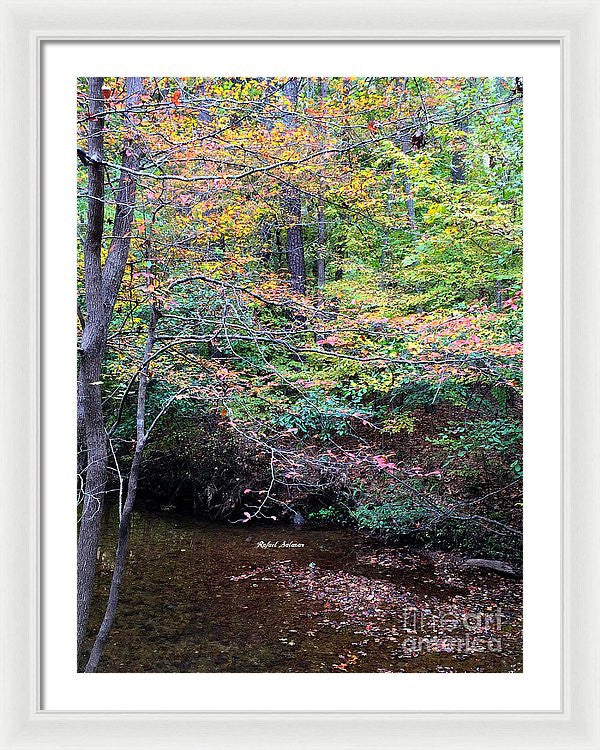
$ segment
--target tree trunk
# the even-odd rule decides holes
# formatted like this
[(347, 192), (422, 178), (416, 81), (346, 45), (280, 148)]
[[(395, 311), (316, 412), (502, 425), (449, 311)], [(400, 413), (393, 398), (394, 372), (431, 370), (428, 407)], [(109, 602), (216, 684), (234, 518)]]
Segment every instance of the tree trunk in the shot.
[[(410, 180), (405, 171), (404, 178), (404, 185), (405, 203), (407, 211), (409, 226), (414, 244), (418, 238), (418, 231), (413, 194)], [(411, 147), (410, 133), (405, 133), (401, 139), (401, 147), (404, 154), (409, 154)], [(398, 107), (398, 117), (400, 120), (400, 106), (406, 90), (407, 78), (405, 78), (402, 84), (398, 97), (399, 102)]]
[[(294, 187), (287, 187), (282, 200), (288, 228), (287, 231), (286, 254), (288, 269), (290, 275), (292, 290), (304, 294), (306, 290), (306, 276), (305, 259), (301, 223), (302, 219), (300, 191)], [(289, 78), (283, 89), (285, 94), (294, 108), (297, 106), (298, 101), (300, 78)], [(287, 128), (295, 128), (295, 122), (294, 117), (291, 113), (283, 118)]]
[(318, 230), (317, 265), (317, 287), (322, 290), (326, 282), (326, 239), (325, 229), (324, 206), (324, 199), (322, 191), (319, 197), (317, 218)]
[[(401, 180), (407, 213), (409, 229), (413, 246), (418, 238), (418, 232), (413, 194), (410, 180), (405, 170), (401, 170)], [(406, 91), (408, 77), (403, 79), (395, 78), (394, 83), (395, 93), (397, 102), (396, 107), (396, 126), (399, 130), (402, 119), (402, 105)], [(398, 169), (394, 166), (391, 174), (387, 197), (386, 212), (389, 218), (393, 217), (394, 199)], [(381, 251), (380, 264), (383, 269), (387, 265), (390, 241), (390, 228), (386, 229)], [(396, 136), (395, 143), (401, 147), (403, 154), (408, 155), (411, 149), (411, 135), (406, 132)]]
[[(411, 184), (409, 177), (405, 173), (404, 180), (405, 203), (407, 211), (409, 226), (410, 231), (414, 242), (417, 238), (418, 234), (414, 201)], [(410, 149), (410, 142), (408, 138), (402, 140), (402, 149), (404, 153), (408, 153)]]
[[(405, 204), (407, 212), (409, 231), (411, 238), (413, 249), (414, 251), (417, 246), (419, 238), (419, 232), (411, 183), (405, 170), (403, 177), (403, 184), (405, 200)], [(407, 90), (408, 77), (405, 77), (400, 85), (400, 92), (398, 96), (398, 108), (397, 112), (398, 124), (401, 120), (401, 105)], [(405, 155), (409, 154), (411, 150), (411, 135), (407, 132), (400, 136), (400, 143), (402, 150)], [(416, 287), (417, 294), (421, 292), (421, 284), (417, 282)], [(417, 311), (422, 313), (422, 308), (419, 304)], [(399, 83), (398, 78), (396, 80), (397, 86)]]
[[(107, 477), (107, 439), (102, 405), (101, 372), (106, 349), (108, 329), (130, 248), (130, 234), (135, 202), (136, 178), (129, 170), (137, 171), (139, 164), (138, 145), (128, 138), (124, 144), (121, 173), (116, 200), (116, 209), (113, 230), (113, 239), (103, 270), (100, 255), (103, 230), (104, 210), (103, 141), (102, 136), (103, 120), (98, 114), (105, 106), (101, 91), (102, 78), (90, 78), (90, 131), (88, 140), (89, 158), (88, 224), (84, 244), (84, 268), (86, 299), (86, 324), (82, 334), (78, 388), (81, 394), (83, 424), (87, 450), (87, 459), (77, 552), (77, 644), (79, 653), (86, 632), (93, 589), (103, 503)], [(137, 104), (142, 91), (141, 78), (127, 78), (126, 82), (127, 105)]]
[(292, 289), (297, 292), (304, 294), (306, 290), (306, 280), (305, 261), (301, 223), (301, 201), (299, 191), (294, 188), (290, 188), (285, 197), (285, 203), (289, 224), (287, 233), (286, 254), (288, 269), (290, 276)]
[[(452, 153), (451, 160), (451, 172), (452, 182), (456, 184), (461, 184), (466, 181), (465, 158), (466, 138), (462, 138), (457, 147)], [(468, 119), (464, 118), (459, 121), (457, 128), (465, 133), (467, 133), (469, 129)]]
[(101, 248), (104, 219), (104, 156), (103, 137), (104, 119), (99, 113), (105, 109), (102, 93), (103, 77), (93, 77), (88, 80), (88, 107), (90, 115), (88, 138), (88, 209), (86, 235), (83, 243), (86, 308), (86, 325), (82, 332), (77, 398), (78, 438), (80, 449), (85, 448), (88, 459), (78, 463), (81, 475), (85, 471), (83, 482), (83, 505), (77, 553), (77, 644), (79, 649), (86, 630), (96, 562), (96, 552), (102, 503), (106, 481), (107, 448), (99, 382), (104, 340), (106, 336), (103, 330)]
[[(342, 84), (342, 114), (341, 121), (344, 126), (343, 132), (341, 137), (342, 147), (345, 151), (345, 155), (347, 162), (348, 168), (351, 172), (354, 168), (353, 159), (353, 151), (349, 148), (350, 144), (350, 138), (349, 136), (350, 128), (346, 127), (350, 122), (350, 102), (351, 86), (349, 77), (344, 77)], [(337, 258), (337, 266), (334, 275), (336, 281), (342, 280), (344, 271), (343, 266), (346, 255), (346, 241), (338, 249)], [(343, 225), (347, 226), (351, 226), (351, 216), (340, 211), (340, 220)]]
[(495, 280), (494, 284), (495, 292), (495, 304), (497, 311), (502, 311), (503, 307), (503, 299), (501, 282), (499, 280)]
[(145, 424), (148, 376), (151, 356), (155, 341), (156, 322), (157, 320), (155, 306), (151, 305), (143, 363), (140, 372), (138, 390), (136, 420), (136, 445), (129, 475), (127, 494), (120, 521), (116, 557), (106, 611), (84, 672), (95, 672), (103, 652), (116, 614), (122, 580), (127, 558), (130, 521), (137, 493), (137, 488), (143, 452), (147, 437)]
[[(326, 282), (326, 235), (325, 231), (324, 196), (324, 191), (323, 178), (321, 177), (320, 187), (318, 200), (317, 217), (318, 236), (317, 240), (318, 244), (317, 249), (317, 285), (319, 290), (322, 290)], [(321, 107), (323, 108), (325, 98), (327, 94), (327, 80), (324, 78), (319, 78), (319, 92)], [(325, 132), (325, 125), (322, 130)]]

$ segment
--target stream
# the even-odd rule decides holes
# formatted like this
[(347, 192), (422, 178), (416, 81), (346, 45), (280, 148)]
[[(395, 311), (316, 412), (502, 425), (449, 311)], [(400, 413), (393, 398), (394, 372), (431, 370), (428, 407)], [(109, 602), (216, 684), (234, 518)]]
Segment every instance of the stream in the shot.
[[(461, 559), (447, 553), (384, 546), (351, 530), (285, 526), (213, 525), (184, 517), (140, 511), (133, 516), (128, 559), (117, 616), (98, 671), (111, 672), (521, 672), (522, 583), (485, 573), (462, 570)], [(105, 606), (114, 559), (118, 518), (112, 508), (104, 520), (90, 630), (97, 629)]]

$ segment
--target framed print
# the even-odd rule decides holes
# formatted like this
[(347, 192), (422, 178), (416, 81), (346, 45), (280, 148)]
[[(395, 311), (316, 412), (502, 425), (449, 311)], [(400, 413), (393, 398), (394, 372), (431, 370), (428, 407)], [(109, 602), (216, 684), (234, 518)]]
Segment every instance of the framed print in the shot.
[(597, 748), (598, 519), (593, 496), (597, 471), (597, 235), (598, 3), (377, 3), (371, 8), (333, 1), (301, 7), (264, 2), (130, 4), (112, 14), (96, 4), (4, 4), (3, 127), (3, 438), (2, 737), (3, 747), (121, 746), (290, 747), (475, 747), (485, 727), (487, 741), (528, 747)]

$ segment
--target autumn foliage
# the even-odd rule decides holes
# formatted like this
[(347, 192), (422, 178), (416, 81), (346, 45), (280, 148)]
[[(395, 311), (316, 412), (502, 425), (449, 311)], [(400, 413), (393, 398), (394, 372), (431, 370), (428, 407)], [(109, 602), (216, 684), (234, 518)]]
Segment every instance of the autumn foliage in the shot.
[[(118, 180), (136, 180), (129, 253), (109, 328), (101, 385), (110, 449), (110, 493), (120, 494), (135, 444), (137, 379), (147, 367), (147, 424), (152, 427), (140, 474), (140, 502), (166, 503), (231, 523), (290, 520), (295, 512), (322, 522), (350, 524), (388, 538), (409, 535), (416, 540), (518, 556), (520, 547), (522, 356), (522, 98), (511, 78), (355, 78), (299, 79), (291, 94), (288, 79), (144, 78), (142, 95), (132, 101), (126, 96), (124, 79), (106, 78), (102, 88), (105, 174), (103, 261), (110, 254)], [(79, 146), (86, 152), (91, 116), (87, 80), (79, 81)], [(88, 167), (82, 160), (78, 168), (80, 237), (86, 229)], [(83, 252), (79, 252), (79, 332), (87, 319)], [(157, 324), (150, 355), (146, 352), (151, 315)], [(137, 168), (123, 171), (124, 158), (136, 155)]]

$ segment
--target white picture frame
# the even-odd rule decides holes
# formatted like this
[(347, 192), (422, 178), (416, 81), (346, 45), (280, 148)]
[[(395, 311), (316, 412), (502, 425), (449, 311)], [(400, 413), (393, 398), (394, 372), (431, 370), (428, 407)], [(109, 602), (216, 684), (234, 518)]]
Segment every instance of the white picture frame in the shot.
[[(567, 749), (600, 748), (599, 523), (595, 493), (599, 485), (599, 394), (598, 339), (600, 263), (596, 247), (600, 233), (598, 203), (600, 96), (600, 2), (559, 0), (511, 2), (492, 0), (367, 3), (331, 0), (298, 4), (272, 0), (197, 2), (150, 0), (119, 5), (85, 1), (45, 2), (2, 0), (2, 157), (0, 306), (2, 362), (0, 455), (2, 460), (1, 547), (0, 747), (4, 749), (81, 747), (92, 748), (283, 748), (412, 748), (502, 746)], [(562, 708), (557, 711), (470, 712), (349, 712), (338, 711), (290, 712), (255, 711), (185, 712), (45, 711), (40, 709), (40, 560), (40, 405), (41, 371), (40, 278), (44, 260), (40, 250), (40, 78), (42, 45), (49, 40), (349, 40), (557, 40), (562, 48), (563, 207), (563, 347), (563, 597)]]

